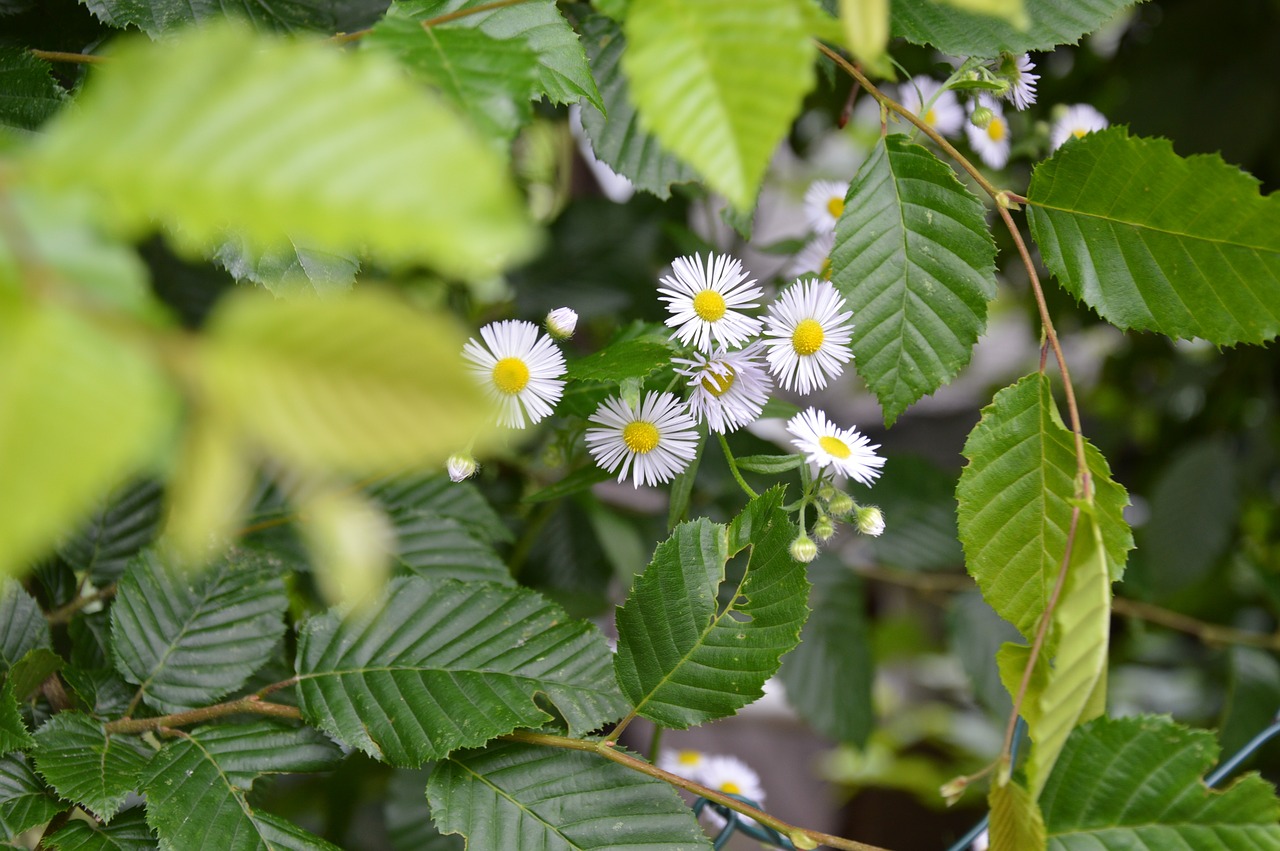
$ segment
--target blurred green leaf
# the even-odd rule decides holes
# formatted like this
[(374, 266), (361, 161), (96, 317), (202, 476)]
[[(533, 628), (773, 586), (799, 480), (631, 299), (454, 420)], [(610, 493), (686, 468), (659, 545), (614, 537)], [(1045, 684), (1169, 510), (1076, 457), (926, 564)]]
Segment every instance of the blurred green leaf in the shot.
[[(587, 623), (565, 619), (564, 613), (531, 591), (488, 584), (411, 577), (392, 580), (380, 601), (350, 613), (337, 610), (309, 620), (302, 631), (297, 657), (300, 698), (304, 716), (346, 743), (395, 766), (412, 767), (461, 747), (473, 746), (523, 726), (540, 726), (552, 717), (538, 705), (535, 695), (549, 700), (568, 724), (571, 735), (579, 735), (621, 715), (625, 706), (613, 683), (610, 653), (598, 631)], [(463, 717), (455, 717), (455, 705), (475, 707)]]
[(897, 134), (882, 139), (864, 162), (849, 189), (844, 211), (837, 222), (834, 248), (831, 253), (832, 279), (856, 317), (851, 344), (860, 373), (883, 407), (886, 426), (891, 425), (908, 406), (951, 380), (969, 361), (975, 343), (986, 327), (987, 302), (995, 297), (995, 248), (981, 204), (957, 178), (955, 172), (926, 149)]
[(997, 614), (977, 591), (952, 596), (947, 615), (948, 651), (958, 658), (972, 684), (974, 697), (988, 710), (990, 716), (1002, 722), (1007, 719), (1012, 708), (1010, 694), (1000, 680), (1000, 674), (995, 661), (997, 653), (1003, 644), (1017, 642), (1020, 635), (1015, 628)]
[(308, 248), (291, 243), (288, 248), (269, 252), (254, 252), (240, 240), (232, 237), (216, 250), (213, 259), (239, 281), (249, 281), (262, 286), (275, 295), (283, 297), (314, 293), (324, 297), (350, 290), (360, 269), (360, 261), (353, 254), (338, 254)]
[[(635, 581), (626, 603), (617, 612), (619, 641), (615, 664), (619, 683), (639, 715), (677, 730), (729, 715), (761, 696), (764, 682), (778, 669), (780, 657), (795, 647), (808, 612), (808, 581), (788, 552), (796, 528), (781, 507), (782, 488), (776, 488), (751, 501), (729, 527), (701, 519), (679, 525), (670, 538), (659, 545), (649, 566)], [(749, 546), (751, 550), (745, 571), (722, 610), (716, 600), (729, 559)]]
[(651, 0), (631, 8), (623, 24), (629, 45), (621, 60), (640, 119), (668, 150), (698, 170), (709, 186), (724, 195), (737, 209), (752, 207), (768, 161), (795, 119), (805, 94), (812, 88), (815, 48), (809, 37), (799, 0), (705, 0), (692, 4), (676, 0)]
[(524, 497), (524, 501), (531, 504), (541, 503), (565, 497), (588, 489), (596, 484), (613, 478), (612, 474), (592, 462), (572, 471), (561, 479)]
[(508, 851), (512, 849), (553, 848), (563, 851), (619, 851), (642, 848), (700, 851), (711, 847), (692, 813), (670, 785), (589, 754), (506, 742), (475, 751), (457, 753), (437, 766), (426, 790), (433, 814), (441, 831), (464, 835), (469, 851)]
[(533, 588), (567, 611), (570, 617), (597, 617), (610, 611), (616, 601), (611, 592), (615, 575), (597, 536), (588, 512), (584, 507), (594, 501), (589, 498), (567, 499), (542, 509), (549, 512), (539, 532), (533, 537), (523, 564), (518, 566), (518, 578), (521, 584)]
[(791, 455), (760, 455), (744, 456), (735, 458), (735, 462), (738, 468), (745, 471), (768, 475), (778, 475), (800, 467), (803, 462), (803, 456), (798, 454)]
[(45, 723), (35, 734), (36, 745), (33, 755), (36, 768), (57, 793), (67, 800), (76, 802), (104, 821), (111, 821), (127, 798), (138, 786), (138, 776), (153, 754), (152, 750), (134, 736), (108, 735), (100, 723), (80, 713), (61, 712)]
[(231, 0), (85, 0), (86, 7), (104, 23), (117, 28), (135, 26), (154, 38), (197, 22), (215, 22), (227, 17), (242, 17), (259, 29), (287, 31), (312, 30), (329, 33), (343, 31), (366, 22), (371, 15), (381, 12), (386, 6), (385, 0), (257, 0), (253, 3), (236, 3)]
[(1019, 784), (1010, 780), (1006, 783), (994, 782), (988, 796), (991, 808), (990, 823), (990, 851), (1040, 851), (1045, 848), (1045, 828), (1042, 816), (1033, 796)]
[(145, 703), (162, 711), (173, 712), (207, 705), (240, 686), (256, 668), (265, 663), (284, 630), (283, 614), (288, 605), (282, 577), (269, 560), (252, 555), (234, 552), (202, 570), (190, 573), (167, 562), (148, 550), (134, 560), (121, 579), (116, 601), (111, 607), (112, 653), (117, 668), (127, 680), (139, 686)]
[(888, 62), (887, 50), (890, 34), (890, 0), (839, 0), (840, 19), (843, 25), (844, 44), (863, 67), (879, 76), (893, 76), (892, 63)]
[(694, 486), (705, 448), (707, 435), (699, 430), (692, 460), (687, 467), (675, 476), (671, 484), (667, 516), (668, 531), (674, 529), (677, 524), (687, 519)]
[(64, 805), (51, 795), (32, 770), (22, 754), (13, 754), (0, 759), (0, 840), (11, 841), (27, 830), (47, 822), (64, 809)]
[(1253, 648), (1236, 646), (1228, 648), (1229, 682), (1218, 735), (1222, 750), (1228, 754), (1233, 754), (1245, 746), (1252, 738), (1271, 724), (1280, 713), (1280, 663), (1271, 653)]
[(121, 813), (108, 826), (77, 819), (71, 821), (46, 841), (55, 851), (152, 851), (159, 847), (152, 831), (146, 822), (144, 807), (138, 806)]
[(62, 105), (65, 99), (63, 91), (52, 77), (50, 64), (25, 50), (9, 46), (0, 46), (0, 126), (21, 131), (34, 131)]
[[(1017, 54), (1032, 51), (1047, 51), (1060, 44), (1076, 44), (1080, 37), (1097, 29), (1133, 4), (1136, 0), (1075, 0), (1065, 3), (1054, 0), (1023, 0), (1018, 4), (1011, 0), (895, 0), (892, 6), (892, 33), (916, 44), (932, 45), (942, 52), (956, 56), (994, 57), (1002, 51)], [(1027, 25), (1022, 27), (1014, 12), (1014, 5), (1023, 5)], [(995, 18), (997, 10), (1005, 11), (1004, 15)]]
[(1176, 338), (1198, 337), (1220, 345), (1269, 342), (1280, 330), (1280, 195), (1260, 196), (1258, 180), (1214, 155), (1178, 157), (1167, 139), (1130, 138), (1125, 127), (1113, 127), (1069, 142), (1036, 168), (1027, 194), (1030, 228), (1046, 264), (1067, 290), (1122, 330), (1151, 330)]
[(366, 250), (389, 262), (424, 262), (456, 276), (484, 276), (528, 253), (534, 237), (499, 157), (486, 149), (453, 113), (413, 85), (387, 60), (366, 52), (346, 53), (308, 40), (284, 41), (223, 24), (189, 31), (152, 45), (135, 41), (122, 45), (88, 83), (76, 109), (60, 113), (28, 162), (38, 179), (55, 188), (85, 186), (103, 202), (103, 218), (125, 233), (149, 230), (157, 221), (170, 226), (169, 237), (193, 252), (215, 249), (235, 232), (252, 251), (278, 251), (295, 244), (336, 253)]

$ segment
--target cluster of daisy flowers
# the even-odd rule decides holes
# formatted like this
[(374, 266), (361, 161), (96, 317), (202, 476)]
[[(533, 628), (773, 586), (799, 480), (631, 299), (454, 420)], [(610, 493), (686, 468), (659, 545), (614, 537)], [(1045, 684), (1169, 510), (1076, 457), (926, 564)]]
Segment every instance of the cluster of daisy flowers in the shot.
[[(657, 763), (658, 768), (721, 793), (736, 796), (759, 808), (764, 808), (765, 794), (759, 775), (743, 761), (735, 756), (708, 754), (695, 750), (662, 750)], [(726, 820), (716, 807), (707, 807), (703, 812), (711, 823), (718, 829), (726, 824)], [(742, 817), (745, 822), (752, 825), (757, 824), (753, 819)]]

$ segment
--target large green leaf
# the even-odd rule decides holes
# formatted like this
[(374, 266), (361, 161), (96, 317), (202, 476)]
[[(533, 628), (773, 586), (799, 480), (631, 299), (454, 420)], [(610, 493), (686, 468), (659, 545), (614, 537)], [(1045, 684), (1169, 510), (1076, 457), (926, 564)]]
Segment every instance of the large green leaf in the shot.
[(669, 785), (593, 755), (515, 743), (499, 743), (482, 750), (456, 754), (435, 767), (426, 791), (435, 821), (443, 832), (465, 835), (469, 851), (505, 851), (536, 848), (551, 851), (630, 851), (641, 848), (694, 851), (711, 847), (689, 809)]
[(445, 475), (428, 476), (399, 476), (380, 480), (370, 485), (367, 491), (394, 517), (402, 513), (422, 512), (454, 520), (465, 526), (473, 536), (490, 543), (506, 542), (512, 539), (511, 532), (477, 488), (470, 482), (454, 483)]
[(0, 128), (34, 131), (63, 104), (64, 94), (51, 75), (49, 63), (33, 56), (27, 51), (3, 45), (0, 49)]
[(64, 805), (48, 792), (20, 753), (0, 758), (0, 841), (14, 839), (26, 830), (45, 823), (64, 809)]
[(49, 845), (57, 851), (152, 851), (159, 848), (153, 832), (146, 822), (144, 808), (136, 807), (122, 813), (107, 826), (76, 819), (71, 820), (68, 824), (46, 840)]
[[(1075, 497), (1076, 456), (1071, 432), (1062, 423), (1046, 375), (1034, 374), (999, 392), (968, 438), (963, 452), (969, 463), (962, 472), (957, 490), (959, 534), (966, 553), (966, 566), (992, 607), (1030, 640), (1044, 610), (1061, 567), (1072, 508), (1069, 501)], [(1106, 460), (1087, 442), (1084, 451), (1091, 474), (1097, 508), (1096, 521), (1102, 533), (1110, 578), (1118, 580), (1133, 538), (1121, 514), (1128, 497), (1123, 487), (1112, 481)]]
[[(558, 10), (554, 0), (525, 0), (517, 4), (473, 13), (436, 25), (432, 29), (477, 28), (494, 39), (517, 43), (532, 51), (536, 59), (534, 78), (527, 91), (527, 97), (536, 100), (545, 95), (552, 103), (572, 103), (585, 99), (596, 106), (600, 106), (600, 97), (576, 34)], [(488, 0), (405, 0), (396, 4), (396, 8), (420, 22), (450, 13), (486, 6)]]
[(670, 364), (673, 351), (668, 341), (649, 337), (617, 341), (589, 355), (569, 361), (566, 376), (569, 380), (620, 382), (628, 378), (644, 378), (659, 369)]
[[(615, 666), (620, 685), (638, 714), (665, 726), (680, 729), (732, 714), (761, 695), (764, 682), (777, 671), (780, 657), (795, 647), (807, 615), (808, 580), (788, 551), (796, 528), (781, 507), (782, 490), (776, 488), (751, 501), (728, 528), (703, 518), (677, 526), (669, 539), (658, 546), (649, 567), (636, 579), (626, 603), (616, 611), (619, 637)], [(741, 579), (726, 597), (729, 602), (721, 608), (716, 601), (729, 559), (750, 546), (751, 552)]]
[(698, 170), (710, 186), (725, 195), (735, 207), (745, 210), (753, 206), (765, 168), (779, 142), (785, 137), (813, 80), (814, 45), (808, 36), (803, 0), (701, 0), (695, 4), (677, 0), (651, 0), (633, 5), (623, 23), (629, 46), (621, 59), (641, 121), (667, 149)]
[(465, 372), (461, 358), (461, 341), (454, 327), (441, 317), (418, 313), (385, 293), (358, 289), (341, 299), (274, 300), (262, 293), (247, 292), (226, 300), (211, 320), (199, 365), (208, 393), (224, 421), (239, 428), (245, 438), (291, 466), (321, 474), (337, 469), (359, 474), (433, 465), (481, 434), (491, 412), (476, 382)]
[(51, 648), (52, 640), (48, 624), (37, 602), (22, 587), (16, 580), (0, 577), (0, 673), (6, 672), (30, 651), (36, 648)]
[(401, 512), (391, 516), (393, 530), (396, 537), (396, 561), (404, 570), (420, 576), (450, 578), (467, 581), (485, 581), (513, 585), (513, 580), (506, 565), (491, 546), (473, 536), (459, 521), (426, 512)]
[[(996, 17), (958, 8), (963, 5), (975, 7), (980, 0), (952, 0), (948, 3), (931, 0), (895, 0), (892, 4), (892, 33), (916, 44), (929, 44), (950, 55), (992, 57), (1002, 52), (1019, 53), (1051, 50), (1055, 45), (1076, 43), (1082, 35), (1095, 31), (1135, 1), (1131, 0), (1022, 0), (1028, 26), (1018, 26), (1006, 16)], [(993, 5), (992, 0), (981, 0), (988, 5)]]
[(1119, 328), (1157, 331), (1175, 338), (1199, 337), (1221, 345), (1266, 342), (1280, 333), (1280, 194), (1260, 197), (1256, 178), (1226, 164), (1218, 155), (1176, 156), (1169, 140), (1131, 138), (1124, 127), (1114, 127), (1067, 143), (1053, 157), (1036, 167), (1028, 192), (1030, 225), (1046, 265), (1070, 292)]
[(1121, 719), (1100, 718), (1074, 732), (1062, 752), (1058, 765), (1040, 798), (1051, 851), (1155, 849), (1194, 849), (1198, 851), (1280, 850), (1280, 804), (1271, 785), (1253, 773), (1242, 777), (1222, 792), (1208, 790), (1201, 779), (1217, 758), (1218, 748), (1211, 731), (1186, 729), (1164, 717), (1147, 716)]
[[(295, 243), (337, 253), (365, 250), (393, 262), (426, 262), (454, 275), (486, 275), (529, 251), (533, 236), (500, 158), (484, 147), (456, 115), (407, 80), (392, 62), (367, 52), (346, 53), (308, 40), (279, 40), (227, 25), (191, 30), (153, 45), (129, 41), (87, 84), (77, 110), (60, 112), (29, 165), (49, 186), (87, 186), (104, 202), (104, 218), (128, 233), (149, 229), (157, 221), (171, 226), (170, 238), (191, 249), (213, 251), (233, 232), (253, 251), (281, 250)], [(96, 140), (86, 152), (84, 138)]]
[(602, 15), (592, 15), (583, 24), (583, 40), (600, 93), (604, 109), (584, 105), (581, 116), (582, 123), (596, 157), (632, 182), (635, 187), (665, 199), (670, 197), (670, 184), (696, 180), (696, 172), (664, 149), (660, 142), (641, 125), (630, 96), (628, 83), (619, 63), (627, 47), (619, 24)]
[(247, 796), (255, 779), (262, 774), (324, 771), (333, 768), (341, 757), (340, 751), (320, 733), (307, 727), (293, 728), (272, 722), (261, 721), (248, 724), (229, 724), (197, 728), (164, 746), (142, 773), (141, 782), (147, 801), (147, 820), (160, 836), (161, 848), (188, 851), (334, 851), (335, 847), (273, 816), (260, 812)]
[(241, 16), (259, 28), (285, 31), (312, 30), (327, 32), (342, 31), (361, 24), (373, 13), (380, 11), (387, 4), (373, 0), (257, 0), (251, 3), (231, 0), (85, 0), (85, 4), (94, 15), (110, 26), (121, 28), (135, 26), (153, 37), (196, 22), (215, 21), (228, 16)]
[(110, 821), (137, 786), (137, 777), (154, 753), (135, 737), (108, 734), (100, 723), (80, 713), (61, 712), (45, 723), (35, 734), (36, 746), (33, 755), (36, 769), (63, 798), (76, 802), (106, 821)]
[(599, 631), (586, 622), (567, 620), (563, 611), (529, 590), (480, 583), (410, 577), (391, 581), (381, 600), (354, 612), (332, 611), (307, 622), (300, 639), (297, 660), (300, 701), (305, 717), (333, 735), (377, 758), (411, 768), (461, 747), (472, 747), (518, 728), (541, 725), (552, 719), (535, 698), (550, 700), (575, 736), (586, 733), (626, 711), (610, 671), (611, 655)]
[(780, 671), (788, 701), (813, 728), (829, 738), (863, 747), (873, 729), (875, 717), (872, 701), (874, 670), (862, 583), (859, 577), (837, 560), (822, 557), (809, 565), (808, 573), (813, 585), (810, 596), (812, 611), (803, 629), (799, 646), (786, 656)]
[(80, 315), (51, 305), (35, 308), (22, 305), (8, 306), (0, 296), (0, 456), (5, 459), (4, 475), (0, 479), (0, 575), (27, 567), (91, 509), (97, 499), (158, 450), (176, 410), (166, 379), (152, 359)]
[(486, 135), (495, 139), (504, 147), (533, 116), (528, 95), (535, 79), (536, 55), (520, 40), (498, 40), (480, 29), (461, 27), (424, 27), (416, 20), (402, 13), (398, 3), (362, 42), (366, 48), (387, 52), (419, 78), (432, 85), (446, 97)]
[(259, 667), (267, 662), (284, 629), (283, 614), (288, 605), (282, 577), (270, 561), (248, 554), (233, 553), (196, 574), (166, 563), (150, 550), (131, 563), (119, 585), (117, 600), (111, 609), (113, 658), (120, 673), (139, 687), (147, 704), (167, 713), (207, 705), (241, 685)]
[(105, 584), (117, 581), (130, 559), (152, 541), (161, 518), (162, 490), (155, 481), (143, 480), (122, 485), (111, 492), (98, 506), (85, 524), (61, 544), (58, 554), (76, 571), (87, 573), (95, 583)]
[(833, 282), (845, 297), (856, 318), (851, 344), (860, 374), (883, 405), (886, 425), (891, 425), (910, 404), (948, 382), (969, 361), (973, 346), (985, 328), (987, 302), (995, 296), (994, 264), (995, 246), (985, 221), (982, 205), (932, 153), (899, 134), (883, 138), (862, 166), (849, 189), (843, 215), (839, 218), (831, 257)]

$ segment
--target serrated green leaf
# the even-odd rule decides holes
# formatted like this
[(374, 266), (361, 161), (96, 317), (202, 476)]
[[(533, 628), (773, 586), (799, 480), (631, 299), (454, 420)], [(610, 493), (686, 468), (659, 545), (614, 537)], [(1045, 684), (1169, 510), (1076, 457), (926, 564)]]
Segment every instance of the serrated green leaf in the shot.
[[(668, 540), (659, 545), (647, 570), (635, 581), (627, 601), (617, 612), (619, 641), (615, 664), (619, 683), (638, 714), (665, 726), (680, 729), (732, 714), (761, 695), (763, 684), (778, 668), (780, 657), (795, 647), (807, 614), (808, 580), (788, 552), (795, 530), (788, 515), (780, 509), (782, 489), (776, 488), (751, 501), (728, 528), (704, 518), (679, 525)], [(722, 610), (716, 603), (728, 559), (750, 545), (751, 552), (743, 577)]]
[(799, 646), (785, 657), (780, 673), (788, 701), (808, 724), (827, 738), (864, 747), (874, 726), (875, 714), (872, 704), (872, 686), (874, 670), (862, 583), (858, 576), (838, 561), (822, 558), (808, 565), (808, 573), (813, 585), (810, 595), (811, 613), (803, 629)]
[(100, 825), (78, 819), (74, 819), (52, 836), (46, 839), (46, 843), (58, 851), (154, 851), (159, 848), (153, 832), (146, 822), (144, 808), (136, 807), (119, 814), (109, 825)]
[[(88, 81), (77, 110), (60, 112), (28, 163), (38, 179), (53, 187), (83, 186), (93, 191), (104, 205), (103, 217), (123, 232), (138, 233), (160, 223), (170, 225), (169, 239), (194, 252), (212, 251), (234, 232), (254, 251), (278, 251), (296, 243), (336, 253), (366, 250), (392, 263), (424, 262), (457, 276), (485, 276), (532, 249), (533, 234), (499, 156), (486, 149), (452, 112), (416, 87), (389, 61), (366, 52), (341, 52), (316, 42), (255, 36), (242, 28), (225, 25), (190, 30), (153, 45), (129, 41)], [(89, 153), (82, 146), (84, 138), (96, 139)]]
[(251, 291), (225, 300), (210, 322), (199, 366), (211, 401), (226, 422), (239, 428), (245, 438), (295, 468), (320, 474), (337, 470), (358, 474), (377, 473), (441, 463), (448, 454), (489, 431), (490, 407), (461, 362), (461, 337), (446, 319), (413, 311), (387, 294), (359, 289), (340, 299), (275, 300)]
[(675, 476), (671, 483), (667, 517), (668, 530), (672, 530), (681, 522), (687, 518), (694, 486), (708, 436), (700, 431), (697, 437), (692, 459), (687, 467)]
[(37, 602), (22, 587), (18, 582), (8, 578), (0, 578), (0, 673), (4, 673), (34, 648), (52, 648), (52, 639), (48, 624)]
[(796, 0), (704, 0), (693, 4), (677, 0), (651, 0), (631, 8), (623, 24), (629, 45), (621, 60), (641, 122), (674, 154), (698, 170), (708, 183), (741, 210), (753, 206), (767, 163), (798, 113), (803, 98), (813, 85), (813, 60), (817, 50), (808, 37), (806, 16)]
[(168, 381), (152, 359), (83, 316), (51, 305), (0, 307), (0, 457), (7, 459), (0, 485), (0, 574), (21, 570), (51, 547), (56, 539), (81, 519), (104, 493), (157, 451), (176, 412)]
[(1280, 194), (1259, 196), (1257, 179), (1224, 163), (1219, 155), (1176, 156), (1168, 139), (1131, 138), (1124, 127), (1114, 127), (1070, 142), (1035, 170), (1027, 195), (1030, 226), (1044, 261), (1065, 288), (1121, 329), (1151, 330), (1176, 338), (1199, 337), (1221, 345), (1267, 342), (1280, 333)]
[(73, 801), (109, 823), (131, 793), (136, 789), (138, 776), (154, 753), (134, 736), (109, 735), (100, 723), (80, 713), (61, 712), (45, 723), (35, 734), (36, 746), (32, 755), (36, 768), (53, 789), (66, 800)]
[[(930, 44), (945, 53), (957, 56), (995, 57), (1002, 51), (1016, 54), (1032, 51), (1047, 51), (1060, 44), (1076, 44), (1081, 36), (1098, 29), (1136, 0), (1076, 0), (1066, 3), (1055, 0), (1023, 0), (1027, 26), (1021, 28), (1009, 19), (960, 10), (960, 2), (943, 3), (936, 0), (895, 0), (892, 5), (892, 33), (916, 44)], [(979, 2), (992, 6), (996, 0), (964, 0), (970, 7)], [(1008, 0), (997, 1), (1009, 6)]]
[(1051, 851), (1087, 848), (1104, 850), (1192, 848), (1198, 851), (1235, 851), (1246, 848), (1273, 851), (1280, 848), (1280, 806), (1273, 787), (1255, 774), (1245, 775), (1223, 791), (1210, 791), (1201, 780), (1219, 753), (1212, 732), (1185, 728), (1165, 717), (1143, 716), (1123, 719), (1100, 718), (1075, 731), (1064, 747), (1058, 765), (1040, 797)]
[(15, 697), (20, 701), (28, 699), (51, 675), (63, 668), (64, 660), (51, 650), (43, 647), (37, 647), (30, 650), (9, 669), (5, 685), (11, 686)]
[(1000, 18), (1016, 30), (1026, 30), (1030, 25), (1030, 20), (1024, 4), (1024, 0), (938, 0), (959, 10), (986, 16)]
[(762, 455), (744, 456), (735, 458), (736, 465), (739, 469), (751, 472), (768, 475), (779, 475), (799, 467), (803, 462), (803, 456), (797, 454), (793, 455)]
[[(548, 699), (567, 722), (572, 735), (579, 735), (621, 715), (626, 710), (610, 672), (611, 655), (598, 630), (584, 622), (567, 620), (562, 610), (528, 590), (480, 583), (410, 577), (392, 580), (381, 600), (355, 613), (332, 612), (309, 620), (300, 637), (297, 661), (300, 703), (304, 716), (325, 730), (374, 757), (402, 767), (413, 767), (462, 747), (474, 746), (521, 727), (538, 726), (551, 719), (535, 702), (535, 695)], [(455, 712), (459, 704), (474, 707), (463, 717)]]
[(507, 851), (511, 849), (544, 848), (559, 851), (623, 851), (642, 847), (692, 851), (711, 848), (690, 810), (668, 784), (589, 754), (506, 742), (477, 751), (459, 753), (437, 765), (426, 791), (436, 823), (443, 832), (464, 835), (469, 851)]
[(253, 3), (238, 3), (231, 0), (85, 0), (85, 5), (102, 22), (117, 28), (137, 27), (154, 38), (178, 28), (200, 22), (213, 22), (228, 16), (241, 16), (258, 28), (285, 31), (312, 30), (326, 32), (343, 31), (366, 16), (365, 7), (386, 6), (368, 0), (353, 3), (349, 0), (259, 0)]
[(397, 547), (395, 561), (405, 571), (418, 576), (449, 578), (467, 581), (484, 581), (502, 584), (515, 584), (508, 568), (491, 546), (477, 539), (459, 521), (426, 512), (401, 512), (391, 517)]
[(995, 247), (980, 203), (959, 181), (953, 171), (926, 149), (897, 134), (881, 139), (851, 184), (831, 254), (832, 280), (855, 314), (852, 344), (859, 374), (882, 404), (886, 425), (891, 425), (910, 404), (950, 381), (968, 363), (974, 345), (986, 326), (987, 303), (996, 293), (994, 274)]
[(384, 816), (391, 845), (397, 851), (464, 851), (464, 841), (456, 835), (441, 835), (434, 825), (425, 792), (427, 783), (435, 765), (431, 765), (413, 771), (400, 769), (394, 771), (388, 784), (384, 805)]
[(532, 110), (528, 94), (535, 84), (537, 58), (531, 49), (518, 39), (496, 39), (480, 29), (461, 27), (424, 27), (415, 19), (402, 12), (400, 4), (394, 4), (391, 10), (362, 41), (362, 47), (387, 53), (412, 72), (414, 76), (437, 89), (486, 136), (497, 141), (496, 149), (503, 150), (520, 129), (532, 119)]
[(0, 756), (4, 756), (14, 751), (28, 748), (34, 742), (21, 715), (18, 703), (10, 683), (6, 681), (0, 689)]
[(135, 690), (114, 671), (103, 668), (73, 666), (67, 668), (61, 673), (67, 684), (82, 702), (88, 712), (96, 717), (106, 719), (119, 718), (124, 714)]
[(266, 720), (248, 724), (228, 724), (195, 728), (180, 739), (167, 743), (142, 773), (140, 780), (147, 800), (147, 820), (159, 835), (161, 847), (167, 851), (286, 851), (331, 851), (335, 847), (259, 810), (246, 797), (255, 779), (262, 774), (323, 771), (333, 768), (341, 757), (340, 751), (320, 733), (307, 727), (293, 728)]
[(445, 475), (430, 476), (401, 476), (384, 479), (370, 485), (366, 490), (394, 517), (403, 512), (424, 512), (455, 520), (463, 525), (480, 540), (492, 543), (512, 541), (512, 533), (477, 488), (470, 482), (454, 483)]
[[(963, 453), (970, 463), (963, 469), (957, 489), (959, 535), (965, 551), (967, 568), (994, 609), (1031, 640), (1061, 567), (1072, 508), (1069, 501), (1075, 497), (1076, 459), (1073, 436), (1062, 423), (1046, 376), (1034, 373), (998, 393), (967, 440)], [(1112, 481), (1106, 460), (1086, 441), (1085, 453), (1093, 484), (1097, 514), (1111, 580), (1118, 580), (1133, 539), (1121, 512), (1128, 499), (1124, 488)]]
[(629, 378), (643, 378), (671, 362), (672, 349), (669, 343), (651, 338), (639, 338), (615, 342), (589, 355), (568, 362), (566, 379), (578, 381), (599, 381), (620, 382)]
[(0, 126), (25, 131), (34, 131), (61, 106), (65, 98), (63, 91), (52, 77), (50, 64), (34, 56), (28, 51), (8, 46), (0, 46)]
[(247, 553), (232, 553), (199, 572), (188, 572), (165, 562), (153, 552), (146, 551), (130, 564), (119, 584), (117, 598), (111, 609), (113, 659), (122, 676), (139, 686), (146, 704), (169, 713), (207, 705), (240, 686), (260, 666), (265, 664), (284, 629), (282, 616), (288, 605), (282, 578), (268, 561)]
[(1044, 851), (1046, 840), (1043, 818), (1034, 798), (1027, 790), (1013, 781), (1005, 783), (994, 783), (988, 795), (991, 809), (989, 834), (991, 851)]
[(58, 554), (77, 571), (88, 574), (95, 583), (104, 585), (117, 581), (131, 558), (140, 550), (151, 543), (159, 524), (162, 510), (162, 489), (155, 481), (140, 480), (117, 487), (100, 503), (86, 523), (60, 545)]
[(20, 753), (0, 758), (0, 840), (13, 840), (31, 828), (45, 823), (64, 809), (64, 805), (50, 795)]
[(239, 239), (231, 238), (216, 250), (212, 259), (239, 281), (248, 281), (261, 285), (276, 296), (285, 297), (314, 293), (324, 297), (350, 290), (360, 269), (360, 262), (354, 254), (338, 254), (309, 248), (295, 244), (291, 240), (288, 248), (265, 253), (254, 252)]
[(592, 72), (600, 88), (602, 107), (584, 106), (581, 115), (582, 124), (596, 157), (632, 182), (635, 187), (665, 199), (670, 197), (670, 185), (696, 180), (698, 173), (663, 148), (662, 144), (641, 125), (630, 96), (629, 85), (620, 65), (620, 60), (626, 49), (626, 40), (619, 25), (603, 15), (592, 15), (582, 25), (584, 46), (590, 59)]
[[(532, 50), (537, 60), (535, 79), (528, 91), (528, 97), (536, 100), (545, 95), (552, 103), (568, 104), (584, 99), (597, 106), (601, 106), (600, 97), (576, 34), (559, 12), (555, 0), (526, 0), (518, 4), (474, 13), (437, 25), (432, 29), (477, 28), (495, 39), (520, 43)], [(416, 20), (423, 21), (445, 14), (486, 5), (487, 0), (408, 0), (396, 4), (398, 8)]]

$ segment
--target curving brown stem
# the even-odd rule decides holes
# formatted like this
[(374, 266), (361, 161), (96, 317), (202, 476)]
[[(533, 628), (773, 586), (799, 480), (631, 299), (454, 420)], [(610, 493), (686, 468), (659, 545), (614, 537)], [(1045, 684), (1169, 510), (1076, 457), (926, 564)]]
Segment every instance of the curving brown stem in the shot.
[(167, 728), (187, 726), (238, 714), (255, 714), (289, 720), (301, 720), (301, 712), (297, 707), (263, 701), (256, 694), (236, 700), (184, 712), (151, 718), (131, 719), (127, 718), (107, 723), (103, 729), (109, 734), (135, 734)]

